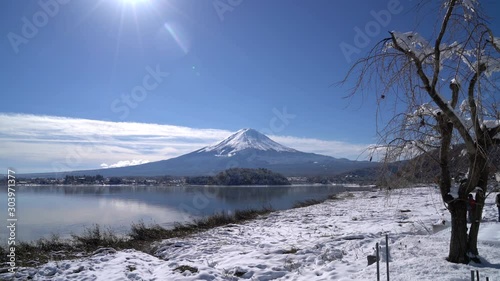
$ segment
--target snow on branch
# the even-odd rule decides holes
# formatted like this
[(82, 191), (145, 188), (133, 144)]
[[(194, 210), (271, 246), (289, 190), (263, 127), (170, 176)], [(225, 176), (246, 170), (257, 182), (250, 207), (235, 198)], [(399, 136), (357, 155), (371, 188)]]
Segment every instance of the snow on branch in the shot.
[(483, 72), (486, 77), (491, 77), (494, 72), (500, 72), (500, 58), (489, 56), (484, 54), (484, 50), (479, 51), (475, 50), (469, 50), (463, 52), (461, 57), (463, 62), (468, 66), (470, 70), (474, 72), (474, 73)]
[[(478, 0), (460, 0), (462, 1), (457, 1), (457, 3), (455, 4), (461, 5), (463, 8), (464, 19), (467, 21), (472, 20), (474, 17), (475, 12), (476, 14), (476, 7), (479, 3), (478, 4)], [(445, 7), (446, 7), (450, 5), (451, 1), (449, 1), (445, 3)]]
[(432, 56), (434, 52), (434, 48), (430, 45), (428, 41), (416, 32), (404, 32), (392, 31), (391, 33), (396, 42), (390, 41), (386, 44), (386, 49), (394, 48), (394, 44), (403, 49), (407, 52), (411, 52), (422, 62), (428, 63), (432, 63)]
[(476, 11), (475, 7), (478, 3), (478, 1), (476, 0), (462, 0), (461, 3), (464, 9), (464, 16), (465, 20), (471, 20), (473, 17)]
[(491, 42), (496, 51), (500, 53), (500, 38), (498, 37), (491, 36)]
[[(469, 68), (473, 73), (482, 72), (488, 77), (491, 77), (492, 74), (496, 72), (500, 72), (500, 58), (486, 55), (484, 50), (479, 50), (475, 48), (465, 50), (463, 45), (456, 42), (449, 44), (440, 44), (439, 50), (440, 56), (440, 69), (446, 61), (455, 58), (460, 58)], [(406, 52), (411, 53), (423, 64), (433, 64), (435, 57), (435, 48), (423, 37), (415, 32), (404, 32), (392, 31), (391, 33), (394, 39), (393, 41), (388, 41), (385, 46), (385, 50), (391, 49), (396, 47), (400, 48)], [(492, 45), (498, 50), (500, 51), (500, 38), (493, 37), (491, 41)]]
[(483, 63), (484, 63), (486, 68), (485, 73), (486, 76), (489, 77), (495, 72), (499, 72), (500, 70), (500, 59), (491, 57), (487, 56), (489, 57), (483, 57), (481, 61)]
[(477, 0), (462, 0), (461, 3), (462, 1), (462, 6), (463, 6), (468, 10), (471, 12), (475, 12), (475, 5), (479, 3), (478, 2)]
[(425, 104), (420, 105), (417, 110), (414, 111), (414, 115), (417, 116), (430, 116), (435, 117), (443, 112), (437, 107), (433, 106), (428, 103), (423, 103)]
[[(391, 33), (395, 41), (388, 41), (385, 46), (385, 50), (395, 48), (395, 44), (406, 52), (409, 52), (415, 55), (418, 60), (424, 64), (434, 64), (435, 54), (435, 49), (426, 39), (416, 32), (404, 32), (392, 31)], [(442, 67), (444, 62), (455, 57), (461, 57), (463, 52), (463, 46), (457, 42), (453, 42), (452, 44), (440, 44), (439, 48), (440, 58), (440, 70)]]
[(492, 129), (498, 126), (500, 126), (500, 120), (484, 120), (483, 122), (483, 126), (489, 129)]

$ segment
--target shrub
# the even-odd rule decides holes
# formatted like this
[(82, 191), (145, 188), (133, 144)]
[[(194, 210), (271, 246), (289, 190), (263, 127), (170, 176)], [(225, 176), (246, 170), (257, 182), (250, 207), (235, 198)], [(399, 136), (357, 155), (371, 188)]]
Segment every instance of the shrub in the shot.
[(118, 238), (109, 228), (105, 230), (101, 230), (101, 228), (97, 223), (91, 227), (85, 229), (82, 235), (78, 235), (72, 234), (73, 241), (79, 246), (86, 250), (93, 250), (99, 247), (115, 247), (120, 243), (124, 242), (124, 239)]
[(182, 265), (174, 269), (174, 271), (178, 271), (182, 273), (186, 271), (190, 271), (192, 273), (197, 273), (198, 271), (198, 269), (194, 267), (186, 265)]
[(168, 236), (169, 232), (169, 231), (162, 227), (158, 224), (154, 224), (149, 226), (146, 226), (144, 222), (142, 220), (137, 223), (133, 223), (131, 227), (131, 231), (129, 235), (133, 240), (144, 241), (149, 241), (162, 238)]
[(293, 208), (300, 208), (305, 207), (322, 203), (322, 201), (314, 199), (309, 199), (304, 201), (298, 202), (296, 202), (293, 206)]

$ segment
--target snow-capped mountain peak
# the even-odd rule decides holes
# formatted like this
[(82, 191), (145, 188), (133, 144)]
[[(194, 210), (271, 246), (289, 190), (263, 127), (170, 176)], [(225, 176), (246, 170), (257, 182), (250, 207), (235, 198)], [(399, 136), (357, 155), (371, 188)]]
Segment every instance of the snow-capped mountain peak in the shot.
[(253, 149), (265, 151), (288, 152), (296, 152), (296, 150), (282, 145), (272, 140), (265, 135), (253, 129), (247, 128), (238, 131), (222, 141), (214, 145), (208, 146), (199, 150), (199, 152), (215, 152), (217, 156), (225, 156), (229, 157), (233, 156), (236, 152), (241, 151), (247, 149)]

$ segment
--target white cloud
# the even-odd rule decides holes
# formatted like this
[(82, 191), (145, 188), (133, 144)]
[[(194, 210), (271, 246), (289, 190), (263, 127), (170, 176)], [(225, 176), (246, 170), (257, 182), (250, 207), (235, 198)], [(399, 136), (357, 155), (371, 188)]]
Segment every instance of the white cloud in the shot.
[(105, 163), (100, 164), (100, 167), (105, 169), (109, 168), (113, 168), (122, 167), (132, 166), (149, 163), (150, 161), (141, 159), (137, 160), (136, 161), (135, 159), (130, 161), (128, 160), (122, 161), (109, 165)]
[[(6, 165), (18, 169), (18, 173), (45, 172), (57, 172), (75, 170), (94, 169), (119, 165), (129, 165), (144, 161), (152, 162), (176, 157), (215, 143), (229, 136), (232, 132), (226, 130), (212, 129), (202, 129), (168, 125), (127, 122), (115, 122), (51, 116), (0, 113), (0, 161)], [(368, 145), (359, 145), (342, 142), (285, 136), (270, 136), (277, 142), (301, 151), (328, 155), (341, 158), (357, 159)], [(364, 156), (358, 160), (367, 160)]]
[(291, 147), (300, 151), (332, 156), (338, 158), (345, 158), (353, 160), (365, 161), (369, 159), (369, 151), (366, 149), (370, 146), (366, 144), (354, 144), (338, 141), (324, 140), (308, 138), (303, 138), (288, 136), (268, 136), (278, 143)]
[(41, 172), (55, 172), (99, 168), (101, 163), (117, 163), (126, 159), (143, 159), (143, 161), (157, 161), (175, 157), (214, 143), (230, 135), (229, 131), (213, 129), (200, 129), (177, 126), (126, 122), (114, 122), (62, 117), (21, 114), (10, 114), (0, 113), (0, 160), (4, 163), (18, 169), (20, 173)]

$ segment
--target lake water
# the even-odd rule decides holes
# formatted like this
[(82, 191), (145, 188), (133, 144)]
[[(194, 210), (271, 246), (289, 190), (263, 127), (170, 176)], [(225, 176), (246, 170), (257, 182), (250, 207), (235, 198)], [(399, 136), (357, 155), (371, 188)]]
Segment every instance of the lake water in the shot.
[[(16, 239), (20, 241), (27, 241), (49, 236), (53, 233), (59, 234), (62, 238), (68, 237), (73, 233), (77, 234), (82, 232), (85, 227), (89, 227), (95, 224), (110, 228), (119, 233), (129, 233), (131, 223), (143, 220), (146, 224), (157, 223), (165, 227), (170, 227), (176, 222), (186, 222), (196, 218), (210, 215), (219, 212), (227, 212), (252, 208), (257, 209), (268, 207), (278, 210), (291, 208), (296, 202), (312, 199), (324, 199), (333, 194), (352, 189), (360, 189), (340, 186), (324, 185), (302, 186), (273, 186), (261, 187), (235, 186), (221, 187), (183, 186), (179, 187), (163, 186), (148, 187), (144, 186), (21, 186), (16, 188), (16, 206), (17, 218)], [(0, 227), (0, 245), (7, 241), (7, 227)], [(7, 226), (7, 205), (5, 201), (0, 208), (5, 223)], [(6, 188), (0, 188), (0, 198), (6, 198)]]

